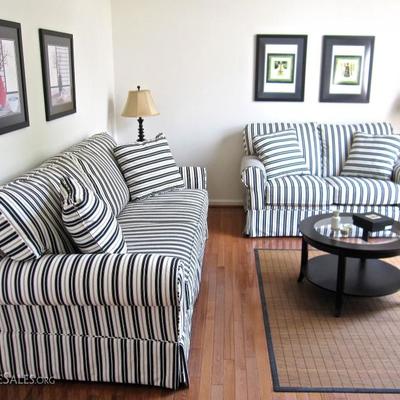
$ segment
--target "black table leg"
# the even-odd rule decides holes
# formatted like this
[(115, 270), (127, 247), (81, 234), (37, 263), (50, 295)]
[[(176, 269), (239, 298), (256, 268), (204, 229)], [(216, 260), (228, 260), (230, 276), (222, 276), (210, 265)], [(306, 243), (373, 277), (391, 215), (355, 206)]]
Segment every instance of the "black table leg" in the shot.
[(298, 278), (298, 282), (302, 282), (303, 278), (304, 278), (307, 266), (308, 258), (308, 246), (307, 242), (306, 242), (303, 237), (302, 242), (302, 247), (301, 260), (301, 264), (300, 273)]
[(343, 293), (345, 280), (346, 270), (346, 260), (344, 256), (339, 255), (338, 265), (337, 276), (336, 292), (335, 311), (335, 316), (338, 317), (341, 315), (342, 306), (343, 302)]

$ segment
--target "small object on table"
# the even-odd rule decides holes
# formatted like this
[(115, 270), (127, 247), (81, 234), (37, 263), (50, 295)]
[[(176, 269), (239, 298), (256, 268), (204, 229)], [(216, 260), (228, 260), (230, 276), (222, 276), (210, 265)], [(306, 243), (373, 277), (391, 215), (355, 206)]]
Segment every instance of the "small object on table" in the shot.
[(368, 240), (369, 232), (373, 232), (383, 230), (392, 226), (394, 221), (392, 218), (374, 213), (367, 213), (365, 214), (354, 214), (352, 218), (353, 220), (353, 224), (363, 229), (363, 233), (362, 238), (365, 242)]
[(352, 227), (352, 225), (350, 224), (345, 224), (341, 226), (340, 230), (341, 234), (345, 237), (348, 237), (350, 234)]
[(333, 215), (331, 221), (331, 226), (333, 230), (340, 230), (340, 223), (341, 219), (340, 218), (340, 214), (339, 210), (335, 210), (334, 212), (333, 210)]

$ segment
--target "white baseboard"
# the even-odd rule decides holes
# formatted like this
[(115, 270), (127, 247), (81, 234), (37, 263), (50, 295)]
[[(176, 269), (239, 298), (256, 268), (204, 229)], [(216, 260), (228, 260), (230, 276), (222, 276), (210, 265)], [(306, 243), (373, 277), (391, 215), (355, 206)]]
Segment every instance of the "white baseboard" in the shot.
[(243, 204), (243, 200), (219, 199), (210, 199), (209, 202), (210, 206), (242, 206)]

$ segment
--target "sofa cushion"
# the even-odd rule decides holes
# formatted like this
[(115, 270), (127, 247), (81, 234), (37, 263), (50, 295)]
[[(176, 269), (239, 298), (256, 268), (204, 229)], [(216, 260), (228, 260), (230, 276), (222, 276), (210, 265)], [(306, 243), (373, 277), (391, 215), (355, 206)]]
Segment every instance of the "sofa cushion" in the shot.
[(324, 179), (316, 176), (305, 175), (303, 176), (289, 176), (268, 180), (266, 183), (266, 205), (273, 205), (298, 206), (312, 206), (316, 207), (325, 205), (329, 205), (333, 203), (333, 189)]
[(157, 193), (179, 188), (184, 188), (184, 182), (174, 159), (172, 155), (166, 137), (162, 134), (158, 134), (154, 140), (119, 146), (114, 149), (114, 154), (121, 169), (129, 189), (131, 200), (135, 200), (149, 196)]
[(366, 178), (348, 177), (338, 176), (340, 177), (329, 177), (325, 178), (327, 183), (334, 189), (334, 204), (345, 205), (396, 205), (400, 204), (400, 185), (390, 181), (371, 179)]
[(289, 129), (271, 134), (257, 136), (253, 138), (253, 144), (258, 157), (262, 162), (265, 168), (266, 174), (266, 178), (269, 179), (292, 175), (306, 175), (310, 173), (300, 148), (296, 131), (293, 129)]
[(296, 130), (301, 150), (305, 159), (308, 168), (312, 175), (322, 176), (322, 156), (319, 132), (318, 132), (316, 123), (312, 122), (299, 123), (289, 122), (272, 122), (268, 123), (254, 123), (246, 125), (243, 135), (245, 155), (254, 155), (256, 154), (253, 143), (254, 137), (262, 135), (265, 135), (292, 128)]
[(6, 255), (14, 260), (21, 261), (25, 261), (39, 258), (41, 254), (40, 249), (36, 248), (35, 244), (31, 242), (29, 231), (27, 234), (22, 230), (15, 229), (6, 218), (3, 214), (0, 213), (0, 254)]
[(109, 206), (94, 193), (82, 185), (72, 178), (66, 178), (61, 181), (62, 215), (64, 224), (79, 249), (83, 253), (126, 253), (127, 249), (125, 241), (118, 223)]
[(187, 297), (189, 304), (193, 304), (199, 290), (201, 271), (201, 259), (207, 234), (207, 224), (208, 196), (206, 190), (182, 189), (183, 190), (167, 192), (129, 203), (119, 216), (118, 220), (127, 243), (129, 253), (153, 253), (177, 256), (183, 260), (185, 276), (188, 283)]
[(341, 176), (358, 177), (362, 177), (375, 179), (390, 180), (392, 175), (394, 165), (400, 154), (400, 135), (371, 135), (360, 133), (355, 133), (349, 155), (342, 169)]
[[(76, 247), (64, 227), (61, 214), (60, 193), (60, 181), (64, 176), (72, 177), (90, 189), (94, 189), (87, 175), (80, 166), (74, 154), (85, 154), (79, 152), (85, 149), (91, 149), (91, 153), (96, 149), (112, 156), (112, 150), (115, 143), (108, 134), (98, 134), (75, 145), (66, 151), (43, 162), (39, 167), (28, 172), (0, 189), (0, 213), (3, 222), (0, 226), (0, 247), (4, 254), (19, 261), (38, 257), (45, 253), (59, 254), (76, 252)], [(127, 188), (119, 171), (118, 170), (125, 188), (127, 200)]]
[(36, 256), (41, 255), (46, 253), (57, 254), (69, 253), (74, 252), (75, 248), (63, 226), (61, 216), (61, 208), (59, 202), (59, 192), (49, 179), (45, 184), (35, 175), (26, 178), (12, 182), (0, 189), (0, 212), (24, 242)]
[(113, 150), (116, 145), (115, 141), (107, 134), (98, 134), (72, 147), (70, 152), (76, 159), (82, 169), (87, 176), (95, 192), (111, 209), (114, 215), (117, 216), (125, 206), (129, 200), (129, 192), (124, 179), (114, 157)]
[(390, 123), (382, 122), (371, 123), (345, 124), (323, 124), (319, 125), (322, 145), (324, 176), (337, 176), (339, 175), (348, 156), (351, 146), (353, 135), (356, 132), (362, 132), (377, 135), (385, 135), (393, 133), (393, 129)]

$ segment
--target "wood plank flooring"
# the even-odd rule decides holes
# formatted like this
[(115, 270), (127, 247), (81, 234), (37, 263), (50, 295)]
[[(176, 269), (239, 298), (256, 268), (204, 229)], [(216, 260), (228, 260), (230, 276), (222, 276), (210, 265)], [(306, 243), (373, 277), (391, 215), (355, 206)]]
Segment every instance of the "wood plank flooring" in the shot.
[(22, 385), (18, 386), (0, 386), (0, 399), (23, 400), (47, 399), (78, 400), (88, 399), (93, 400), (164, 399), (216, 399), (316, 400), (369, 400), (382, 399), (387, 400), (400, 399), (399, 395), (273, 393), (255, 267), (254, 248), (271, 248), (300, 249), (299, 239), (248, 239), (241, 236), (244, 215), (241, 208), (211, 208), (209, 212), (209, 238), (205, 255), (200, 295), (195, 308), (190, 361), (190, 387), (176, 392), (165, 390), (127, 385), (63, 382), (47, 386)]

